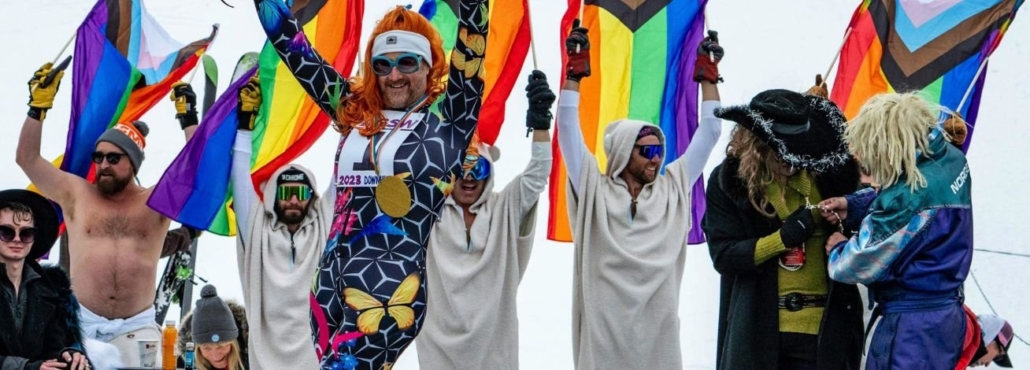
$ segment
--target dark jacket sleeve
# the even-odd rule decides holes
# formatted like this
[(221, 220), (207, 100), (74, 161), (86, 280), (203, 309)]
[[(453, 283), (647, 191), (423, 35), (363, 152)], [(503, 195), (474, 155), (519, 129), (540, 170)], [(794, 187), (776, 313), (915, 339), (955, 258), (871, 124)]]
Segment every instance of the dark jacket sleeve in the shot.
[(731, 198), (727, 195), (720, 182), (721, 165), (710, 174), (706, 195), (707, 209), (702, 221), (702, 227), (708, 240), (708, 245), (714, 268), (722, 275), (759, 275), (759, 270), (754, 261), (755, 250), (758, 238), (742, 237), (748, 228), (739, 209)]
[(58, 297), (53, 315), (49, 320), (43, 343), (44, 349), (43, 353), (47, 359), (58, 358), (63, 349), (70, 348), (85, 353), (79, 317), (79, 304), (71, 289), (70, 280), (65, 272), (57, 267), (44, 267), (47, 277), (58, 293)]
[(0, 355), (0, 370), (38, 370), (40, 367), (43, 361), (29, 361), (26, 359), (21, 357)]
[(164, 241), (161, 254), (162, 258), (167, 257), (179, 252), (190, 251), (192, 240), (194, 235), (188, 227), (180, 227), (180, 228), (169, 230)]

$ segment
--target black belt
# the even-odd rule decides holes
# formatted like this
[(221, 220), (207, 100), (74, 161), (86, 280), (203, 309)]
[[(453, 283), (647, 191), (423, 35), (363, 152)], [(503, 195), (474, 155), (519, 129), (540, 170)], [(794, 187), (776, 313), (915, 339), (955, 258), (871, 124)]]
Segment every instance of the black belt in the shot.
[(798, 293), (791, 293), (784, 296), (780, 296), (778, 300), (778, 307), (781, 309), (785, 309), (791, 312), (795, 312), (810, 307), (825, 307), (827, 299), (827, 295), (806, 295)]

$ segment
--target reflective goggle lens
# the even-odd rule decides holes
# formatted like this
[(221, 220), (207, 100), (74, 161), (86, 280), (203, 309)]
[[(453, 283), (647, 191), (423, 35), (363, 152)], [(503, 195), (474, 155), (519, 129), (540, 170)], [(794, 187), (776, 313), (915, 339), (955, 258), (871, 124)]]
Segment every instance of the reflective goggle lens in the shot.
[(277, 190), (277, 199), (283, 201), (288, 201), (296, 195), (298, 201), (305, 201), (311, 198), (312, 192), (310, 187), (303, 185), (290, 185), (286, 186), (279, 186)]
[(463, 178), (466, 176), (471, 175), (474, 180), (484, 180), (488, 178), (490, 174), (491, 170), (491, 166), (489, 161), (485, 160), (481, 157), (468, 156), (465, 161), (475, 160), (477, 162), (471, 168), (465, 171)]
[(662, 145), (635, 145), (638, 149), (638, 153), (645, 158), (651, 159), (657, 156), (661, 156), (663, 149)]

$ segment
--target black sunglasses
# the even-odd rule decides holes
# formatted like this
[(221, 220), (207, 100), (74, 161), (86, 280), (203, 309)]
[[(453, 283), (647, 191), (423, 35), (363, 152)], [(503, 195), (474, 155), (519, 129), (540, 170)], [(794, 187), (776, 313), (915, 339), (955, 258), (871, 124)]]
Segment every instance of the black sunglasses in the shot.
[(17, 230), (9, 226), (4, 225), (0, 225), (0, 241), (7, 242), (12, 242), (15, 238), (15, 237), (20, 235), (20, 239), (21, 243), (31, 243), (35, 240), (36, 228), (24, 228)]
[(650, 145), (634, 145), (635, 148), (638, 148), (638, 153), (643, 157), (649, 159), (659, 156), (661, 156), (663, 149), (662, 145), (658, 144), (654, 144)]
[(96, 164), (100, 164), (106, 159), (107, 162), (112, 165), (116, 165), (120, 162), (121, 158), (128, 155), (121, 153), (105, 153), (97, 151), (92, 153), (92, 161)]

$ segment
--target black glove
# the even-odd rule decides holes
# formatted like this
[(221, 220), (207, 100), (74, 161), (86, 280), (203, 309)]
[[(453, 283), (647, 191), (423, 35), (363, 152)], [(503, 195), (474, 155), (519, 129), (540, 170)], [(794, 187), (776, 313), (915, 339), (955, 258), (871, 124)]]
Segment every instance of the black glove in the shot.
[(780, 236), (783, 243), (787, 248), (799, 246), (810, 238), (815, 231), (815, 223), (812, 211), (803, 206), (801, 207), (785, 219), (780, 229)]
[(176, 117), (179, 121), (182, 129), (199, 124), (198, 114), (196, 107), (197, 97), (190, 84), (181, 81), (172, 85), (172, 90), (170, 98), (175, 104), (177, 114)]
[(239, 89), (237, 113), (238, 115), (238, 129), (248, 131), (253, 130), (256, 118), (262, 102), (262, 96), (259, 77), (255, 74), (246, 84)]
[(572, 29), (565, 41), (566, 51), (568, 58), (566, 66), (566, 71), (567, 79), (578, 82), (583, 78), (591, 75), (590, 65), (589, 40), (587, 36), (588, 29), (580, 26), (580, 21), (577, 19), (573, 21)]
[(708, 31), (709, 36), (704, 39), (699, 45), (697, 51), (697, 56), (695, 64), (694, 79), (696, 82), (707, 81), (713, 83), (718, 83), (723, 81), (718, 70), (718, 64), (725, 54), (724, 49), (719, 45), (718, 40), (717, 31)]
[(551, 109), (556, 97), (549, 87), (544, 73), (535, 69), (529, 77), (529, 82), (526, 88), (528, 101), (527, 117), (526, 118), (527, 133), (533, 130), (550, 130), (552, 117)]

